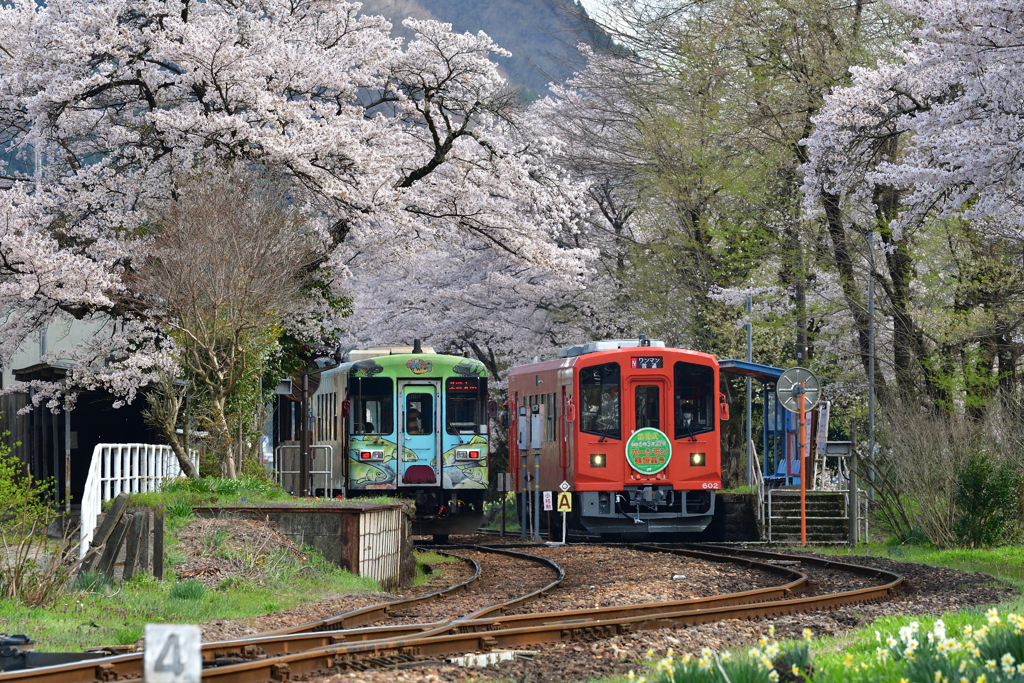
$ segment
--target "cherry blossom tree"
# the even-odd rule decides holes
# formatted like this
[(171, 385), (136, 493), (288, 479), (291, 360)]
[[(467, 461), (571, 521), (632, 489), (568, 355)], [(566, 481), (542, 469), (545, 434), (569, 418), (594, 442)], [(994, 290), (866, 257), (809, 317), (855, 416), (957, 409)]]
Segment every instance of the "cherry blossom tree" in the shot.
[(895, 58), (876, 67), (853, 69), (853, 85), (833, 91), (815, 122), (817, 127), (806, 143), (811, 153), (806, 186), (811, 201), (823, 201), (823, 193), (848, 194), (877, 205), (871, 194), (877, 187), (901, 191), (898, 230), (927, 217), (958, 215), (968, 219), (982, 218), (1005, 235), (1020, 241), (1024, 217), (1019, 189), (1024, 177), (1020, 141), (1024, 134), (1024, 49), (1019, 38), (1024, 28), (1024, 9), (1015, 4), (983, 0), (955, 1), (890, 0), (894, 6), (920, 18), (922, 25)]
[[(172, 349), (161, 341), (165, 335), (125, 302), (132, 297), (123, 276), (147, 255), (148, 242), (141, 237), (154, 209), (176, 199), (175, 182), (183, 170), (239, 163), (271, 174), (298, 208), (324, 222), (329, 248), (325, 263), (337, 274), (354, 256), (349, 244), (375, 244), (399, 258), (410, 254), (416, 239), (449, 246), (469, 239), (518, 261), (584, 279), (586, 270), (579, 254), (557, 241), (576, 211), (564, 174), (549, 164), (545, 144), (515, 134), (520, 110), (489, 55), (505, 53), (484, 34), (456, 34), (439, 22), (406, 20), (416, 37), (406, 45), (390, 36), (391, 25), (380, 17), (360, 16), (358, 3), (271, 0), (257, 3), (201, 3), (190, 0), (102, 0), (95, 2), (17, 0), (0, 9), (0, 132), (12, 186), (0, 196), (0, 363), (29, 335), (53, 318), (108, 318), (107, 332), (73, 351), (69, 385), (107, 388), (131, 401), (137, 388), (176, 365)], [(35, 398), (56, 407), (59, 387), (37, 383)]]
[[(1021, 349), (1018, 337), (1024, 318), (1015, 301), (1020, 296), (1019, 248), (1000, 242), (1020, 243), (1024, 223), (1018, 189), (1024, 177), (1020, 141), (1024, 126), (1024, 49), (1018, 39), (1024, 25), (1024, 10), (1014, 3), (892, 0), (891, 5), (919, 18), (920, 26), (893, 58), (879, 62), (874, 68), (854, 68), (852, 85), (835, 89), (826, 99), (808, 139), (804, 189), (808, 208), (824, 215), (835, 251), (845, 296), (858, 300), (856, 244), (874, 252), (876, 268), (864, 277), (875, 277), (889, 303), (892, 318), (893, 370), (899, 393), (914, 396), (920, 377), (935, 404), (951, 406), (950, 373), (960, 373), (971, 401), (1014, 376)], [(852, 307), (862, 336), (867, 320), (863, 307)], [(940, 316), (920, 301), (925, 297), (946, 311)], [(881, 373), (875, 382), (885, 387)], [(875, 242), (865, 241), (870, 230)]]

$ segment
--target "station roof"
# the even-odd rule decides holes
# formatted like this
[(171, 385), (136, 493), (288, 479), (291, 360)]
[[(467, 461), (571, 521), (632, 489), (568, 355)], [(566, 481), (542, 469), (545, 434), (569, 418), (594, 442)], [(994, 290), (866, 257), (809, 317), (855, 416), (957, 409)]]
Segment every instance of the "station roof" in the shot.
[(775, 382), (786, 370), (777, 367), (736, 359), (726, 359), (719, 362), (720, 371), (750, 377), (763, 382)]

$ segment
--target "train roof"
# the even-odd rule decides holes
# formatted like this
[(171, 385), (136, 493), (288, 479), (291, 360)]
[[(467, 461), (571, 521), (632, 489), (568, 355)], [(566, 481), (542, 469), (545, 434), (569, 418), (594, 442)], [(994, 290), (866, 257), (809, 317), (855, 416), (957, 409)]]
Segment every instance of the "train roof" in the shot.
[(665, 348), (665, 342), (658, 340), (634, 339), (614, 339), (608, 340), (593, 341), (580, 345), (575, 345), (563, 348), (558, 353), (559, 358), (579, 356), (602, 351), (630, 348), (650, 347)]
[[(383, 356), (406, 354), (410, 354), (414, 352), (414, 347), (410, 345), (404, 346), (381, 346), (369, 347), (362, 349), (351, 349), (344, 355), (344, 361), (356, 361), (368, 358), (373, 358)], [(422, 352), (428, 354), (434, 354), (435, 350), (429, 346), (422, 346)]]
[(651, 341), (649, 346), (641, 346), (637, 340), (607, 340), (600, 342), (590, 342), (589, 344), (570, 347), (564, 350), (595, 346), (584, 353), (560, 354), (558, 358), (550, 359), (509, 368), (508, 376), (521, 374), (539, 372), (575, 366), (581, 360), (591, 361), (606, 357), (620, 357), (649, 351), (653, 355), (670, 354), (680, 360), (679, 355), (688, 356), (693, 360), (703, 364), (717, 365), (717, 359), (713, 355), (702, 352), (665, 346), (664, 342)]
[(351, 372), (355, 375), (371, 377), (384, 372), (389, 375), (396, 375), (427, 378), (441, 376), (460, 375), (476, 377), (487, 377), (486, 367), (480, 361), (460, 356), (454, 356), (432, 353), (423, 353), (417, 354), (406, 353), (398, 354), (374, 356), (342, 363), (330, 372)]

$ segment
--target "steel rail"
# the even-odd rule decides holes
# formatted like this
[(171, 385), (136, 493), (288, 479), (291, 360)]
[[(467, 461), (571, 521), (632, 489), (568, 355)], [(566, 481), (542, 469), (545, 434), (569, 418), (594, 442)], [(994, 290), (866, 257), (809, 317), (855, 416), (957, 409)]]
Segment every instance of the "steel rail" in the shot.
[[(760, 618), (838, 607), (843, 605), (881, 600), (890, 597), (904, 579), (893, 572), (844, 563), (821, 561), (821, 564), (863, 575), (889, 579), (886, 583), (876, 586), (829, 594), (756, 603), (662, 612), (577, 620), (560, 618), (573, 613), (553, 613), (545, 615), (525, 615), (546, 623), (522, 626), (506, 619), (510, 627), (478, 632), (449, 633), (430, 637), (416, 636), (379, 641), (348, 643), (270, 659), (204, 670), (205, 683), (252, 683), (269, 680), (283, 680), (325, 669), (342, 668), (362, 668), (376, 660), (386, 662), (404, 658), (453, 654), (467, 651), (594, 639), (628, 633), (632, 631), (695, 625), (733, 618)], [(633, 546), (638, 549), (685, 554), (691, 551), (650, 546)], [(764, 552), (769, 559), (803, 561), (803, 557)], [(612, 610), (598, 609), (603, 616)]]
[[(399, 627), (382, 627), (271, 638), (264, 644), (278, 643), (269, 650), (297, 647), (303, 651), (290, 653), (248, 652), (262, 658), (204, 670), (205, 682), (244, 683), (269, 680), (286, 680), (292, 677), (335, 667), (360, 669), (421, 656), (444, 655), (474, 650), (590, 639), (643, 630), (707, 623), (724, 619), (773, 616), (883, 599), (892, 594), (903, 578), (889, 571), (807, 557), (757, 551), (748, 553), (769, 560), (804, 561), (889, 580), (882, 585), (820, 596), (789, 598), (794, 589), (807, 586), (806, 574), (738, 555), (743, 554), (731, 548), (713, 548), (716, 553), (693, 548), (681, 549), (647, 545), (632, 545), (638, 550), (702, 557), (712, 561), (733, 562), (799, 577), (785, 586), (693, 600), (481, 619), (468, 617), (438, 624)], [(134, 677), (127, 671), (117, 671), (114, 666), (119, 657), (79, 667), (78, 677), (61, 676), (68, 665), (0, 676), (0, 680), (33, 679), (33, 683), (78, 683), (89, 680), (106, 681)], [(211, 645), (251, 647), (253, 639)], [(94, 669), (92, 676), (82, 676), (88, 668)], [(496, 605), (484, 609), (499, 611)]]
[(337, 615), (299, 625), (277, 629), (259, 635), (269, 636), (311, 632), (330, 631), (351, 628), (387, 617), (389, 612), (398, 607), (405, 608), (425, 602), (447, 597), (461, 590), (466, 590), (481, 577), (481, 565), (475, 560), (446, 551), (436, 550), (438, 554), (456, 558), (468, 564), (473, 571), (473, 575), (466, 580), (443, 589), (424, 595), (371, 605)]
[[(447, 632), (448, 625), (502, 611), (532, 599), (548, 591), (564, 579), (564, 570), (550, 559), (503, 549), (494, 549), (482, 546), (463, 546), (475, 550), (525, 558), (548, 566), (556, 572), (557, 578), (543, 587), (528, 594), (477, 610), (459, 619), (437, 622), (358, 629), (352, 627), (387, 617), (390, 610), (412, 606), (427, 601), (444, 598), (460, 590), (466, 590), (483, 574), (479, 562), (445, 550), (435, 552), (460, 559), (475, 570), (471, 577), (459, 583), (429, 594), (371, 605), (320, 620), (264, 633), (241, 640), (203, 643), (201, 647), (204, 662), (212, 663), (247, 660), (257, 657), (275, 656), (324, 646), (337, 642), (338, 634), (346, 633), (361, 634), (387, 633), (392, 637), (399, 635), (433, 635)], [(125, 654), (55, 666), (0, 673), (0, 681), (31, 680), (35, 683), (77, 683), (90, 680), (103, 681), (136, 679), (142, 676), (142, 653)], [(331, 628), (340, 625), (342, 629)]]

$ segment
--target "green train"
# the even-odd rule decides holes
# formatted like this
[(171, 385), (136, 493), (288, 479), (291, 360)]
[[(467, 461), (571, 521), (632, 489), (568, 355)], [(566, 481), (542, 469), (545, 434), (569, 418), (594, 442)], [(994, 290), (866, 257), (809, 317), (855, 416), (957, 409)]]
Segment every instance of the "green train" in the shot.
[(329, 471), (333, 490), (345, 490), (346, 496), (389, 495), (415, 500), (416, 512), (413, 534), (431, 534), (442, 539), (451, 533), (473, 533), (483, 521), (483, 501), (488, 485), (488, 423), (495, 406), (488, 401), (487, 374), (484, 364), (464, 357), (437, 354), (416, 344), (411, 353), (393, 353), (387, 348), (351, 350), (337, 367), (324, 371), (311, 401), (314, 468)]

